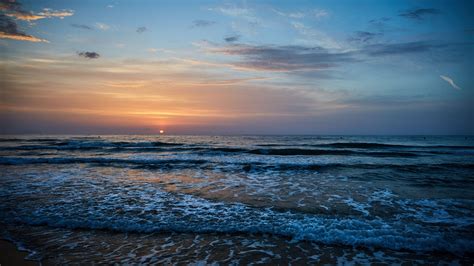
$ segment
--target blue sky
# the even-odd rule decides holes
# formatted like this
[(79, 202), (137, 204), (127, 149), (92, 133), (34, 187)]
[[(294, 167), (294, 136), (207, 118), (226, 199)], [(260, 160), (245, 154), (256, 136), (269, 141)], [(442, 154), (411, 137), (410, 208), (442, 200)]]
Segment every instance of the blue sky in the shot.
[(474, 22), (469, 13), (474, 7), (473, 1), (23, 1), (1, 0), (0, 42), (3, 83), (0, 98), (0, 120), (8, 126), (1, 133), (156, 133), (160, 128), (175, 134), (474, 134), (473, 54)]

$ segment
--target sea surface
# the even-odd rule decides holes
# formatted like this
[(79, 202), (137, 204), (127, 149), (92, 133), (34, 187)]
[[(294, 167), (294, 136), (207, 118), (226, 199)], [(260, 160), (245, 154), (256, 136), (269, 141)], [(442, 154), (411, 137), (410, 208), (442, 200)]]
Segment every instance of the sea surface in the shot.
[(42, 136), (4, 136), (0, 138), (0, 238), (8, 239), (30, 253), (29, 259), (55, 264), (121, 263), (126, 264), (216, 264), (227, 265), (268, 264), (277, 265), (389, 263), (473, 265), (474, 255), (474, 136), (157, 136)]

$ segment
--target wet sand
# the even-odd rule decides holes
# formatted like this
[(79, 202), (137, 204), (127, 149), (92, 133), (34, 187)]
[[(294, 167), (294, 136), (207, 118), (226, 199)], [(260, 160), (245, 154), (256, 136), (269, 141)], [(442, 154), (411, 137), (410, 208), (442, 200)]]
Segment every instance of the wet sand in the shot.
[(4, 240), (0, 240), (0, 265), (5, 266), (14, 265), (18, 265), (35, 266), (40, 265), (40, 263), (28, 260), (25, 260), (25, 258), (28, 254), (28, 252), (19, 251), (16, 246), (16, 245), (9, 241)]

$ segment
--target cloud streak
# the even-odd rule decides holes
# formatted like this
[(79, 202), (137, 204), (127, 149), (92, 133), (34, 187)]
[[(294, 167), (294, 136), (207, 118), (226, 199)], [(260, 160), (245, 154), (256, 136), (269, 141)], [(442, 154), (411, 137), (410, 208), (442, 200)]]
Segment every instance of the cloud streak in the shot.
[(374, 56), (378, 56), (395, 55), (416, 53), (429, 51), (433, 49), (438, 48), (445, 47), (446, 45), (437, 44), (426, 42), (419, 41), (417, 42), (395, 43), (376, 44), (365, 46), (363, 52), (369, 55)]
[(328, 16), (329, 14), (326, 10), (322, 9), (314, 9), (309, 11), (301, 12), (283, 12), (276, 9), (273, 9), (274, 12), (279, 15), (285, 17), (293, 19), (312, 18), (316, 19), (320, 19)]
[(378, 37), (382, 36), (383, 35), (382, 33), (378, 33), (363, 31), (356, 31), (353, 36), (349, 38), (349, 41), (354, 41), (358, 42), (367, 43)]
[(253, 45), (235, 44), (222, 47), (208, 49), (210, 52), (236, 56), (240, 56), (242, 60), (232, 63), (235, 67), (255, 70), (270, 71), (298, 71), (323, 70), (331, 68), (340, 63), (352, 62), (356, 61), (349, 52), (332, 53), (325, 49), (320, 47), (288, 46), (258, 45)]
[(73, 27), (87, 30), (93, 30), (93, 28), (89, 26), (82, 24), (70, 24), (72, 28)]
[(450, 77), (442, 75), (440, 75), (440, 78), (444, 80), (449, 83), (452, 87), (456, 89), (461, 90), (461, 88), (455, 84), (455, 82)]
[(104, 23), (101, 23), (99, 22), (95, 24), (96, 27), (101, 30), (106, 31), (110, 29), (110, 26)]
[(412, 9), (404, 11), (399, 14), (399, 16), (410, 19), (418, 20), (422, 20), (426, 18), (428, 16), (436, 15), (441, 13), (440, 10), (433, 8), (414, 8), (416, 9)]
[(193, 25), (191, 26), (196, 27), (206, 27), (211, 26), (217, 23), (214, 21), (207, 20), (203, 20), (199, 19), (201, 20), (195, 20), (193, 21)]

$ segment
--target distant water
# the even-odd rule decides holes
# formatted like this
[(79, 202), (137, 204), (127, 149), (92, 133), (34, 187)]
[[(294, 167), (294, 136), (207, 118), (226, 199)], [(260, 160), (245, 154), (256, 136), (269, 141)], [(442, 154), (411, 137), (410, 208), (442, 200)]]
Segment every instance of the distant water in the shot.
[(0, 138), (0, 237), (14, 241), (22, 248), (31, 252), (30, 259), (44, 259), (54, 263), (211, 263), (215, 262), (224, 264), (277, 263), (287, 264), (328, 263), (332, 264), (380, 262), (389, 263), (447, 263), (472, 265), (474, 252), (474, 137), (405, 136), (124, 136), (5, 136)]

